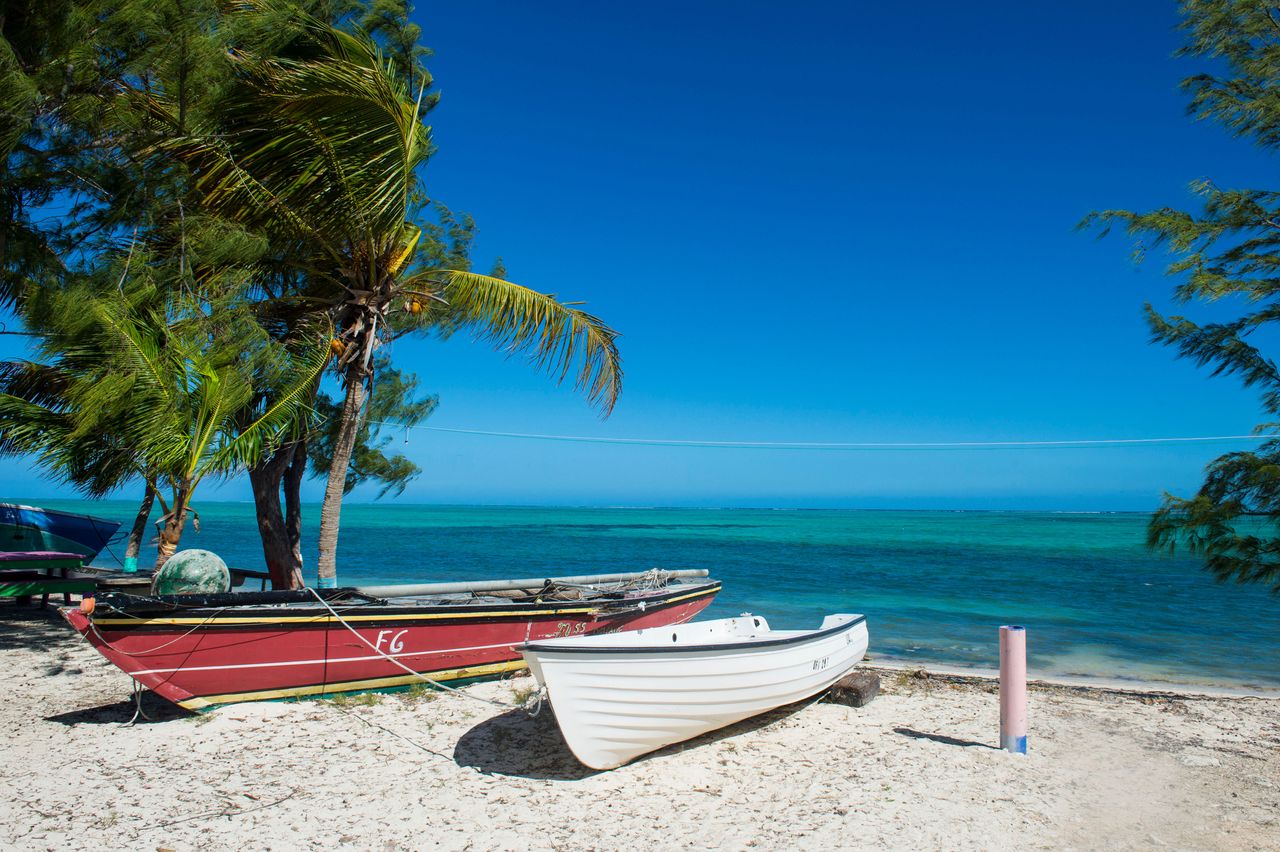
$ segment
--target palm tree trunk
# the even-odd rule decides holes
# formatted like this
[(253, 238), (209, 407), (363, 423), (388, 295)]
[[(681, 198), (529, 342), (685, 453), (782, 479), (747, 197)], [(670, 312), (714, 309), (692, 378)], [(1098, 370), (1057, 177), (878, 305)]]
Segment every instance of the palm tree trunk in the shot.
[(306, 471), (308, 460), (308, 443), (303, 439), (296, 444), (293, 457), (285, 473), (283, 484), (285, 507), (285, 528), (296, 572), (291, 578), (292, 588), (300, 588), (304, 587), (301, 547), (301, 508), (300, 487)]
[(159, 570), (168, 559), (176, 551), (184, 529), (189, 508), (190, 488), (185, 485), (177, 489), (169, 514), (163, 519), (163, 523), (159, 532), (157, 548), (157, 558), (154, 568)]
[(291, 546), (287, 522), (281, 508), (281, 484), (297, 451), (297, 444), (289, 444), (276, 451), (272, 456), (249, 469), (249, 477), (254, 496), (258, 525), (263, 552), (273, 589), (289, 589), (302, 587), (300, 554)]
[(133, 573), (137, 571), (139, 554), (155, 498), (155, 489), (148, 483), (141, 503), (129, 536), (124, 558), (124, 572)]
[(336, 553), (342, 501), (345, 491), (346, 478), (356, 438), (359, 430), (361, 411), (366, 393), (361, 369), (351, 369), (346, 374), (346, 391), (341, 418), (341, 424), (335, 445), (322, 506), (319, 539), (318, 576), (318, 588), (336, 588)]

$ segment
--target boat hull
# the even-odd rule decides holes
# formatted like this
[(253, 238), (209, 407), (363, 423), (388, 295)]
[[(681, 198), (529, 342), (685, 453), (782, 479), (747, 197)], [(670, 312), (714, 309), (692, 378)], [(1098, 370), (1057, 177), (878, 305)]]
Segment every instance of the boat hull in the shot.
[(522, 650), (536, 678), (547, 689), (560, 728), (569, 747), (581, 763), (595, 769), (614, 769), (641, 755), (820, 693), (850, 671), (866, 655), (868, 634), (864, 616), (830, 616), (819, 631), (762, 632), (760, 641), (737, 642), (729, 645), (701, 644), (697, 632), (705, 628), (709, 636), (726, 625), (736, 629), (740, 622), (764, 623), (759, 616), (689, 624), (672, 631), (644, 631), (673, 642), (671, 647), (602, 648), (599, 644), (574, 648), (574, 641), (534, 644)]
[(419, 673), (441, 683), (492, 676), (526, 667), (517, 647), (530, 640), (604, 631), (683, 623), (702, 611), (720, 589), (718, 582), (679, 585), (631, 595), (622, 600), (531, 603), (505, 601), (460, 604), (355, 606), (335, 603), (336, 616), (324, 607), (205, 608), (171, 613), (126, 614), (102, 608), (90, 615), (76, 609), (63, 609), (64, 617), (104, 656), (142, 686), (189, 710), (202, 710), (225, 703), (319, 696), (346, 692), (402, 688), (424, 682)]
[(120, 526), (117, 522), (91, 516), (16, 504), (0, 503), (0, 550), (8, 552), (37, 551), (53, 551), (74, 553), (82, 556), (87, 564), (105, 547)]

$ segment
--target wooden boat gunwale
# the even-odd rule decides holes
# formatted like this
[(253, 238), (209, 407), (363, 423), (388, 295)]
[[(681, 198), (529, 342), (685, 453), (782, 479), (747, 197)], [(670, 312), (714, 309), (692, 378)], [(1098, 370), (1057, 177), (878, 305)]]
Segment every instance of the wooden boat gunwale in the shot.
[[(456, 603), (398, 604), (363, 603), (338, 609), (341, 619), (366, 628), (418, 620), (446, 624), (454, 622), (471, 624), (507, 621), (513, 618), (547, 618), (595, 613), (610, 615), (634, 605), (633, 599), (610, 593), (599, 597), (576, 601), (460, 601)], [(114, 593), (100, 597), (91, 619), (94, 626), (108, 626), (117, 631), (139, 632), (166, 631), (176, 625), (201, 625), (212, 630), (251, 629), (265, 625), (278, 624), (304, 629), (327, 629), (340, 620), (318, 603), (308, 607), (304, 604), (255, 607), (195, 607), (133, 615), (122, 609), (119, 616), (101, 612), (127, 596)], [(695, 597), (717, 594), (722, 587), (719, 581), (673, 584), (661, 593), (650, 592), (643, 597), (648, 611)]]

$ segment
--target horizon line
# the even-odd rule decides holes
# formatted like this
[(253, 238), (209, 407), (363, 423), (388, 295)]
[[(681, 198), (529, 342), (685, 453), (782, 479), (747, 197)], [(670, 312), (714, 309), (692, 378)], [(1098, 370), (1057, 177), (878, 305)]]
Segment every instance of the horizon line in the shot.
[[(1154, 513), (1156, 509), (1057, 509), (1053, 508), (971, 507), (952, 508), (940, 507), (846, 506), (815, 506), (720, 505), (549, 503), (461, 503), (439, 502), (384, 502), (376, 500), (358, 501), (344, 500), (344, 505), (353, 506), (416, 508), (499, 509), (555, 509), (709, 511), (806, 511), (960, 513), (997, 513), (1107, 515), (1129, 514), (1146, 515)], [(138, 501), (122, 497), (89, 498), (89, 497), (4, 498), (0, 503), (14, 503), (41, 508), (35, 501), (61, 501), (93, 504), (116, 502), (132, 504)], [(256, 505), (252, 499), (214, 499), (198, 501), (205, 505)], [(323, 501), (303, 501), (302, 506), (320, 507)]]

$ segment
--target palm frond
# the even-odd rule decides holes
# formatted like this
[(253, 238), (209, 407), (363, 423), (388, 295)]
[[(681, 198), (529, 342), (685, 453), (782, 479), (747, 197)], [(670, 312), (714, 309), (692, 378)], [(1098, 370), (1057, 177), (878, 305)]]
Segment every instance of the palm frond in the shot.
[(0, 455), (19, 455), (28, 457), (47, 478), (58, 483), (71, 485), (95, 497), (105, 496), (138, 471), (133, 449), (107, 435), (76, 436), (72, 415), (9, 393), (0, 393)]
[(537, 367), (546, 370), (561, 382), (573, 375), (574, 386), (606, 417), (613, 410), (621, 391), (623, 373), (616, 341), (618, 334), (597, 317), (549, 296), (502, 279), (469, 272), (436, 270), (420, 274), (404, 282), (407, 290), (436, 283), (459, 322), (473, 330), (477, 336), (501, 350), (526, 353)]
[(163, 357), (159, 341), (143, 333), (133, 318), (129, 316), (125, 307), (118, 302), (105, 300), (96, 300), (91, 303), (91, 310), (102, 328), (107, 331), (116, 344), (116, 350), (129, 363), (137, 368), (137, 373), (145, 379), (166, 401), (173, 402), (171, 390), (168, 385), (169, 378), (162, 363)]
[[(237, 57), (243, 85), (225, 102), (226, 129), (217, 137), (187, 136), (163, 143), (156, 150), (190, 165), (206, 206), (235, 221), (307, 238), (310, 245), (321, 250), (378, 243), (380, 236), (397, 232), (407, 216), (418, 168), (431, 152), (430, 131), (420, 120), (418, 105), (370, 38), (341, 32), (309, 18), (303, 24), (319, 55), (303, 59)], [(160, 121), (172, 121), (172, 111), (162, 100), (154, 98), (147, 109)], [(257, 11), (275, 6), (270, 2), (248, 2), (240, 7)]]
[(0, 362), (0, 392), (15, 396), (28, 402), (54, 409), (61, 408), (65, 403), (65, 395), (70, 377), (63, 371), (53, 366), (21, 359)]
[(287, 440), (304, 434), (314, 418), (312, 405), (318, 385), (329, 360), (328, 334), (310, 334), (289, 352), (287, 366), (261, 412), (251, 422), (225, 434), (223, 441), (204, 466), (207, 472), (221, 474), (255, 463)]

